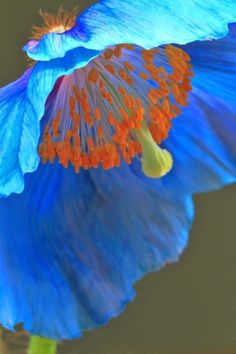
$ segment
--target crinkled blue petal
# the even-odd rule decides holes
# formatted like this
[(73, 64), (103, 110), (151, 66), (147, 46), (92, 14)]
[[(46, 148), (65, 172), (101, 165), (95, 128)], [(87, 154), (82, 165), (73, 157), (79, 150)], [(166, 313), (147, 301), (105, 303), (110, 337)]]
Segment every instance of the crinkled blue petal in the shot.
[(28, 172), (32, 172), (37, 168), (39, 160), (37, 152), (37, 146), (40, 132), (39, 125), (39, 121), (43, 115), (46, 100), (56, 81), (60, 76), (71, 73), (73, 69), (86, 65), (93, 57), (97, 55), (96, 51), (80, 48), (70, 52), (62, 59), (56, 59), (49, 62), (36, 64), (32, 69), (27, 70), (23, 76), (17, 81), (7, 86), (0, 89), (0, 196), (7, 196), (12, 193), (21, 193), (24, 187), (24, 180), (23, 175)]
[[(28, 100), (26, 92), (27, 85), (32, 71), (28, 70), (19, 80), (5, 87), (0, 90), (0, 157), (0, 195), (8, 195), (12, 191), (19, 193), (23, 190), (24, 180), (23, 182), (24, 164), (25, 162), (30, 164), (29, 171), (37, 166), (37, 156), (35, 156), (34, 150), (36, 150), (37, 132), (35, 128), (35, 112), (31, 102)], [(24, 149), (27, 142), (29, 161), (22, 161), (22, 153), (25, 154)]]
[(172, 153), (174, 157), (174, 168), (164, 179), (166, 184), (172, 183), (173, 188), (191, 193), (211, 190), (236, 181), (236, 68), (236, 27), (231, 25), (231, 36), (220, 40), (215, 41), (197, 42), (184, 46), (183, 49), (189, 53), (193, 64), (193, 70), (195, 74), (193, 81), (193, 91), (190, 96), (189, 105), (184, 111), (183, 115), (174, 120), (170, 136), (165, 145)]
[(36, 172), (26, 175), (26, 187), (21, 195), (14, 194), (0, 201), (0, 224), (1, 236), (0, 259), (0, 323), (11, 330), (16, 323), (23, 322), (26, 329), (33, 333), (56, 339), (72, 338), (81, 336), (83, 332), (106, 323), (113, 317), (121, 313), (128, 302), (136, 295), (132, 285), (147, 272), (158, 270), (167, 263), (177, 261), (187, 243), (188, 233), (193, 217), (192, 197), (184, 195), (175, 195), (158, 180), (149, 180), (140, 173), (140, 166), (136, 161), (133, 166), (123, 165), (119, 168), (106, 171), (101, 169), (85, 171), (75, 174), (73, 168), (65, 169), (60, 164), (48, 165), (40, 165)]
[(31, 41), (23, 48), (31, 58), (38, 60), (48, 60), (58, 57), (63, 57), (67, 51), (77, 47), (83, 47), (100, 51), (109, 46), (124, 43), (132, 43), (148, 49), (164, 44), (171, 43), (183, 44), (197, 40), (201, 40), (224, 37), (228, 32), (227, 24), (236, 21), (236, 0), (209, 0), (205, 1), (199, 0), (151, 0), (101, 0), (82, 13), (78, 18), (75, 27), (68, 31), (62, 34), (56, 33), (50, 33), (42, 37), (41, 42)]

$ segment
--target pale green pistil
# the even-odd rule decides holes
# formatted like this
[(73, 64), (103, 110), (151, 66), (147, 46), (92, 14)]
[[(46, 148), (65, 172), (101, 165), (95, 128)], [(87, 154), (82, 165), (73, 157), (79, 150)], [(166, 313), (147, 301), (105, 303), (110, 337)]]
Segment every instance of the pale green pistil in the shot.
[(57, 347), (57, 343), (56, 341), (45, 338), (44, 338), (37, 336), (31, 336), (29, 345), (28, 354), (56, 354)]
[(143, 124), (141, 129), (135, 129), (135, 134), (138, 140), (142, 147), (142, 157), (141, 161), (142, 165), (142, 169), (144, 173), (147, 177), (154, 178), (159, 178), (167, 174), (171, 169), (173, 165), (173, 159), (170, 153), (165, 149), (161, 149), (156, 143), (153, 139), (147, 126)]

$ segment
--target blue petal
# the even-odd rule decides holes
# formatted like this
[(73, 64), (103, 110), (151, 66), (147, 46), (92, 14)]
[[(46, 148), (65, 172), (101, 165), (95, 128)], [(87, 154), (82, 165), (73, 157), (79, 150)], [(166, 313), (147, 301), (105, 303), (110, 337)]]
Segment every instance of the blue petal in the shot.
[[(24, 185), (23, 176), (24, 172), (34, 170), (37, 166), (38, 158), (36, 154), (38, 133), (37, 129), (37, 121), (35, 121), (35, 112), (31, 102), (29, 100), (26, 92), (29, 79), (31, 74), (31, 70), (29, 70), (17, 81), (7, 86), (0, 90), (0, 106), (1, 110), (0, 117), (0, 149), (1, 153), (0, 160), (0, 195), (8, 195), (13, 191), (17, 193), (22, 192)], [(27, 154), (28, 160), (24, 158)]]
[(167, 263), (176, 261), (186, 246), (189, 228), (193, 217), (192, 201), (190, 196), (176, 196), (159, 181), (152, 181), (138, 175), (140, 168), (138, 164), (131, 167), (124, 165), (119, 168), (108, 171), (99, 170), (81, 171), (77, 176), (72, 168), (66, 169), (59, 165), (40, 165), (36, 173), (26, 175), (26, 187), (21, 195), (13, 195), (0, 201), (0, 223), (1, 237), (0, 260), (0, 323), (11, 329), (17, 322), (23, 322), (26, 329), (33, 333), (57, 339), (78, 337), (85, 331), (106, 323), (113, 317), (118, 315), (135, 295), (133, 284), (147, 272), (158, 270)]
[(28, 172), (32, 172), (37, 168), (39, 160), (37, 152), (37, 148), (40, 131), (39, 126), (39, 121), (43, 115), (45, 103), (49, 94), (58, 78), (63, 75), (68, 74), (74, 69), (86, 65), (93, 57), (97, 55), (97, 51), (88, 50), (81, 48), (68, 53), (63, 59), (57, 59), (50, 62), (36, 64), (33, 69), (29, 69), (19, 80), (1, 89), (0, 90), (0, 195), (7, 196), (12, 193), (21, 193), (24, 187), (24, 180), (23, 175)]
[(32, 41), (24, 48), (28, 55), (37, 60), (49, 60), (53, 58), (64, 56), (67, 51), (77, 47), (83, 47), (100, 51), (109, 46), (122, 43), (133, 43), (148, 49), (162, 44), (173, 43), (183, 44), (189, 42), (197, 40), (203, 40), (211, 38), (219, 38), (225, 36), (228, 32), (227, 24), (236, 21), (236, 4), (235, 0), (208, 0), (208, 1), (196, 0), (192, 1), (174, 0), (125, 0), (121, 1), (113, 0), (103, 0), (93, 5), (85, 11), (78, 17), (76, 25), (73, 29), (62, 34), (50, 33), (44, 36), (39, 43), (36, 41)]
[(217, 41), (196, 42), (188, 45), (183, 48), (191, 56), (195, 75), (193, 82), (193, 91), (190, 97), (189, 103), (189, 107), (185, 110), (183, 115), (175, 120), (171, 135), (165, 145), (172, 153), (174, 157), (174, 168), (170, 174), (165, 179), (165, 184), (172, 183), (173, 188), (183, 189), (186, 192), (199, 192), (211, 190), (236, 181), (236, 72), (236, 33), (235, 26), (231, 28), (231, 36)]

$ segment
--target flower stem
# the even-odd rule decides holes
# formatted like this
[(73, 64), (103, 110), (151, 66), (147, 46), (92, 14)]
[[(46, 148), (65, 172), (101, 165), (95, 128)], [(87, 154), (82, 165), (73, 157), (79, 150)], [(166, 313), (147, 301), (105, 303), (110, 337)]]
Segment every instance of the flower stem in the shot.
[(28, 350), (28, 354), (56, 354), (57, 347), (57, 343), (56, 341), (45, 338), (44, 338), (37, 336), (31, 336)]

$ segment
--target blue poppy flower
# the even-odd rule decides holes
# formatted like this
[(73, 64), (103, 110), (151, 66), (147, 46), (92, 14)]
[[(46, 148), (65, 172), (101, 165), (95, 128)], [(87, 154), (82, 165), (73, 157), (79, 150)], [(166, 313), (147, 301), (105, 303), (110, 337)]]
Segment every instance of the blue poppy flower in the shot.
[(56, 339), (80, 337), (84, 331), (106, 323), (113, 317), (118, 315), (135, 296), (133, 284), (146, 273), (158, 270), (166, 264), (177, 260), (187, 244), (188, 234), (194, 216), (192, 194), (218, 188), (236, 180), (236, 129), (235, 98), (236, 84), (233, 78), (236, 72), (236, 30), (233, 24), (228, 34), (228, 23), (236, 21), (236, 1), (230, 1), (168, 1), (102, 0), (80, 15), (73, 26), (74, 11), (71, 15), (60, 10), (57, 18), (45, 13), (45, 24), (42, 29), (36, 28), (34, 38), (25, 48), (29, 56), (37, 62), (17, 81), (0, 90), (0, 192), (3, 197), (0, 202), (0, 224), (1, 236), (0, 259), (0, 323), (11, 330), (20, 321), (32, 333)]

